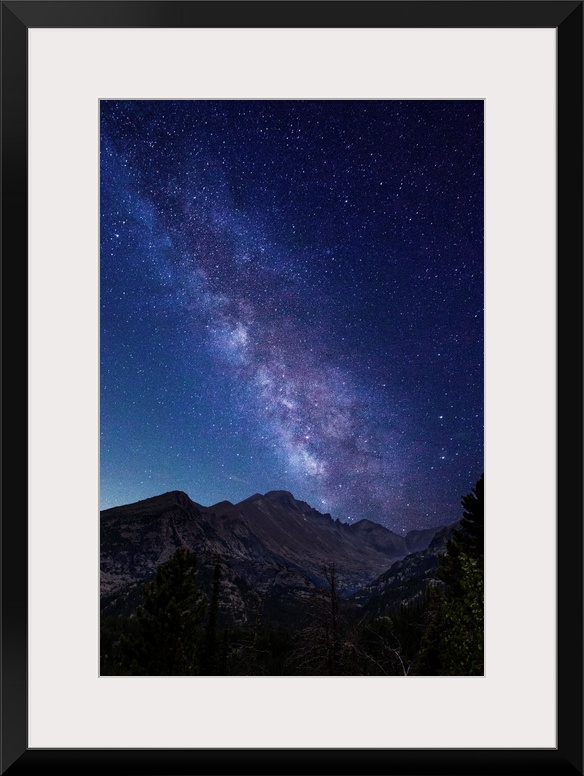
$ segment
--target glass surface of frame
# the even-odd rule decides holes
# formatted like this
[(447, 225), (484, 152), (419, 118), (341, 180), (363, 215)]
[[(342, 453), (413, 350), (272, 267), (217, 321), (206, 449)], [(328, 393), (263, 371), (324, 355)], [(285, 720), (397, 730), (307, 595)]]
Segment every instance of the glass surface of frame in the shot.
[[(505, 767), (522, 772), (581, 772), (581, 697), (573, 690), (582, 684), (574, 679), (581, 675), (581, 628), (572, 629), (581, 617), (581, 540), (581, 526), (570, 524), (569, 542), (562, 533), (562, 487), (580, 461), (563, 457), (558, 446), (559, 597), (558, 626), (559, 667), (570, 665), (570, 675), (558, 673), (560, 749), (542, 750), (411, 750), (370, 748), (341, 751), (254, 749), (236, 753), (227, 749), (200, 750), (196, 753), (199, 766), (203, 757), (209, 770), (217, 773), (233, 771), (233, 757), (245, 757), (259, 773), (303, 767), (303, 763), (334, 763), (335, 772), (349, 772), (358, 761), (361, 772), (420, 772), (428, 761), (436, 772), (489, 772)], [(558, 175), (558, 283), (562, 304), (558, 312), (558, 376), (568, 369), (568, 360), (563, 360), (562, 332), (580, 331), (580, 288), (581, 226), (581, 117), (581, 3), (510, 3), (505, 10), (490, 4), (414, 4), (416, 14), (423, 14), (416, 24), (406, 14), (414, 12), (412, 3), (383, 3), (383, 13), (368, 4), (347, 4), (343, 10), (347, 17), (339, 26), (419, 26), (481, 26), (558, 27)], [(14, 65), (4, 77), (5, 107), (3, 125), (4, 153), (9, 149), (12, 158), (3, 157), (3, 185), (13, 196), (5, 199), (3, 240), (14, 245), (16, 256), (26, 249), (26, 213), (16, 192), (26, 192), (26, 132), (22, 132), (26, 115), (26, 30), (30, 27), (195, 26), (188, 12), (195, 4), (115, 4), (116, 22), (104, 24), (103, 13), (113, 11), (108, 3), (97, 3), (88, 8), (82, 3), (3, 3), (3, 61)], [(9, 660), (12, 680), (21, 678), (20, 688), (4, 683), (4, 705), (13, 712), (4, 716), (3, 770), (16, 760), (13, 769), (39, 770), (52, 761), (63, 769), (81, 767), (86, 756), (116, 763), (128, 773), (149, 769), (188, 772), (190, 752), (177, 750), (98, 750), (94, 752), (59, 749), (26, 750), (26, 624), (22, 616), (15, 615), (18, 592), (26, 591), (26, 525), (3, 521), (4, 668)], [(558, 416), (559, 443), (581, 428), (579, 411), (572, 402), (575, 414)], [(263, 4), (260, 26), (287, 26), (272, 4)], [(559, 382), (560, 398), (580, 397), (579, 371), (570, 365), (571, 392)], [(218, 26), (210, 3), (204, 5), (210, 16), (204, 26)], [(238, 27), (240, 9), (233, 6), (230, 26)], [(245, 4), (247, 14), (260, 11), (254, 3)], [(572, 608), (569, 618), (563, 608), (568, 597)], [(139, 25), (134, 15), (140, 5), (143, 14)], [(439, 22), (434, 15), (438, 5), (443, 16)], [(355, 22), (351, 9), (363, 22)], [(570, 700), (576, 707), (567, 713)], [(147, 14), (155, 12), (151, 24)], [(562, 598), (561, 589), (571, 592)]]

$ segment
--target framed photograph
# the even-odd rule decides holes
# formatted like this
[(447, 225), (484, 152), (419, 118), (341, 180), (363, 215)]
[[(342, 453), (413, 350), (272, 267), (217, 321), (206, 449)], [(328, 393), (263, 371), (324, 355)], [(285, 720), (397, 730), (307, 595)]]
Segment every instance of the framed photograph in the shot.
[[(25, 473), (23, 486), (6, 485), (2, 525), (2, 773), (76, 772), (94, 765), (120, 773), (272, 773), (399, 774), (582, 773), (582, 2), (99, 2), (2, 1), (2, 238), (6, 288), (21, 287), (24, 299), (6, 310), (10, 331), (27, 331), (25, 379), (6, 382), (5, 407), (26, 393), (27, 450), (9, 430), (11, 473)], [(207, 608), (188, 638), (157, 648), (156, 609), (190, 548), (196, 548)], [(407, 569), (438, 563), (428, 548), (467, 511), (483, 498), (482, 471), (486, 473), (484, 554), (467, 522), (455, 540), (461, 593), (440, 573), (450, 608), (422, 597)], [(327, 624), (288, 626), (317, 590), (326, 590)], [(395, 579), (416, 607), (386, 608)], [(480, 628), (456, 613), (457, 594), (480, 616)], [(158, 587), (140, 588), (159, 565)]]

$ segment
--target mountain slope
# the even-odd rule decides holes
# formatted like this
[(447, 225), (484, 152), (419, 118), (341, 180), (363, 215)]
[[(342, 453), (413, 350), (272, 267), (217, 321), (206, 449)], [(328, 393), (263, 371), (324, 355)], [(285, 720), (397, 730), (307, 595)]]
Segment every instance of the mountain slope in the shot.
[[(134, 602), (134, 594), (140, 583), (153, 576), (157, 566), (182, 545), (197, 553), (203, 570), (211, 568), (218, 556), (225, 565), (224, 578), (234, 609), (241, 608), (242, 589), (248, 586), (261, 593), (276, 588), (280, 593), (299, 594), (327, 585), (326, 569), (334, 564), (340, 592), (347, 595), (363, 587), (408, 553), (409, 536), (402, 537), (367, 519), (351, 525), (321, 513), (286, 491), (271, 491), (265, 494), (256, 494), (237, 504), (223, 501), (208, 508), (198, 504), (181, 491), (172, 491), (162, 495), (102, 512), (100, 523), (101, 545), (101, 581), (102, 603), (106, 610), (122, 596)], [(420, 537), (414, 536), (412, 541), (420, 543)]]
[[(439, 557), (445, 553), (448, 540), (452, 538), (453, 530), (460, 527), (460, 521), (434, 531), (433, 538), (425, 549), (414, 552), (399, 560), (381, 575), (352, 596), (351, 600), (368, 614), (376, 616), (383, 615), (391, 607), (417, 598), (423, 591), (428, 583), (438, 579)], [(412, 543), (415, 547), (416, 540)]]

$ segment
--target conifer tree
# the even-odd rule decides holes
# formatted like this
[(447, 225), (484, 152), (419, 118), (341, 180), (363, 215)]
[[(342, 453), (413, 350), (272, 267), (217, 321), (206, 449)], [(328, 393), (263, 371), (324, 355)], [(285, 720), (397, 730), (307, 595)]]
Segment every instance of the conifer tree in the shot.
[(200, 658), (201, 624), (205, 614), (206, 597), (197, 585), (197, 557), (186, 548), (179, 548), (169, 559), (157, 568), (155, 578), (145, 586), (143, 604), (137, 609), (135, 626), (125, 639), (122, 646), (129, 673), (139, 675), (193, 675), (199, 673)]
[(220, 667), (220, 659), (217, 632), (218, 634), (218, 625), (219, 603), (221, 579), (221, 566), (218, 559), (215, 564), (213, 583), (209, 613), (205, 634), (205, 639), (202, 658), (201, 673), (205, 675), (218, 675)]
[(453, 531), (453, 538), (448, 542), (446, 554), (440, 558), (439, 578), (443, 584), (443, 588), (433, 587), (429, 589), (428, 625), (422, 643), (415, 672), (419, 675), (482, 675), (484, 670), (483, 644), (484, 640), (484, 592), (483, 579), (484, 557), (484, 478), (482, 474), (475, 486), (468, 495), (462, 497), (463, 517), (460, 522), (460, 529)]
[(296, 647), (291, 657), (291, 661), (301, 673), (313, 675), (341, 675), (345, 674), (344, 657), (345, 646), (343, 639), (340, 609), (338, 573), (332, 562), (322, 569), (328, 587), (315, 589), (307, 603), (307, 625), (296, 634)]

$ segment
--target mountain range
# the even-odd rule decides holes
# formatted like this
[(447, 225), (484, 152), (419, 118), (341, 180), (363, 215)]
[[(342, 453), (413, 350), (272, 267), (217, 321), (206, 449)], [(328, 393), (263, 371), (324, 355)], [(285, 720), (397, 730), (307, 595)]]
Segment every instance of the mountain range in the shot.
[[(215, 565), (220, 562), (222, 570), (222, 612), (230, 621), (244, 623), (249, 619), (258, 596), (262, 597), (264, 609), (271, 601), (271, 609), (285, 616), (312, 591), (328, 584), (330, 569), (334, 567), (339, 595), (354, 600), (358, 606), (370, 605), (375, 595), (396, 587), (396, 579), (431, 575), (440, 553), (444, 551), (447, 530), (439, 527), (412, 531), (403, 537), (368, 519), (351, 524), (344, 523), (318, 511), (305, 502), (295, 499), (290, 492), (278, 490), (252, 496), (236, 504), (224, 500), (207, 508), (193, 501), (183, 491), (172, 491), (155, 497), (102, 511), (100, 516), (101, 592), (101, 610), (104, 615), (129, 615), (141, 600), (142, 583), (153, 577), (157, 566), (165, 561), (180, 547), (186, 547), (197, 555), (202, 581), (208, 585)], [(391, 576), (394, 566), (401, 571), (401, 577)]]

